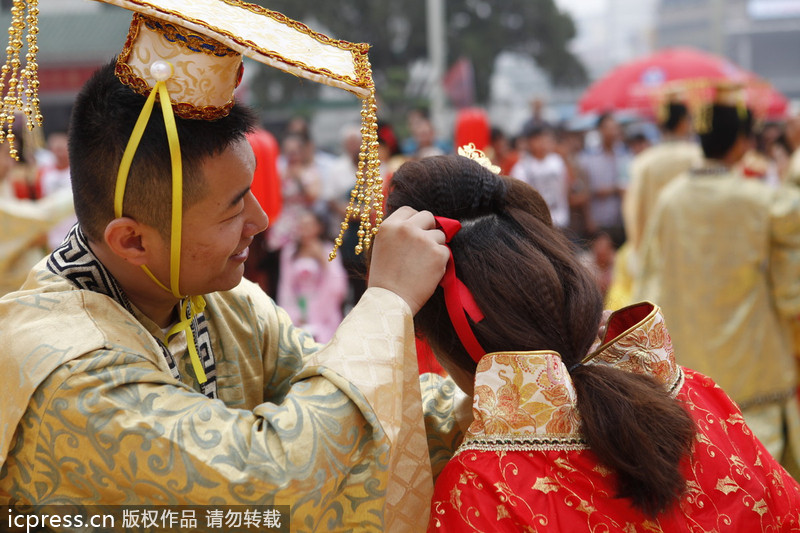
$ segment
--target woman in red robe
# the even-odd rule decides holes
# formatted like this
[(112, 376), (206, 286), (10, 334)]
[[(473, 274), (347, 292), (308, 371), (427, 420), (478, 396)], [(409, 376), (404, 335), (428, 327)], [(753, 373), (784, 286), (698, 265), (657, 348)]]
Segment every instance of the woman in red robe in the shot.
[(433, 212), (445, 232), (452, 255), (442, 286), (416, 316), (416, 325), (456, 383), (474, 398), (474, 419), (459, 450), (436, 481), (429, 531), (605, 531), (800, 531), (800, 487), (767, 452), (746, 425), (739, 409), (709, 378), (677, 365), (661, 312), (647, 301), (612, 314), (601, 344), (596, 337), (602, 314), (602, 300), (588, 272), (579, 264), (562, 234), (552, 227), (547, 207), (536, 191), (521, 182), (498, 176), (467, 157), (443, 156), (406, 164), (395, 173), (388, 201), (389, 211), (404, 205)]

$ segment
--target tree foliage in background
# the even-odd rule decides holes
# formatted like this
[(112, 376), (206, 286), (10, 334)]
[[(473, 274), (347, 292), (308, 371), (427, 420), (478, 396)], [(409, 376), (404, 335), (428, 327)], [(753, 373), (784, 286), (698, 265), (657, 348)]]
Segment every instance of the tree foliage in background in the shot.
[[(560, 11), (553, 0), (505, 0), (498, 2), (483, 0), (446, 0), (447, 66), (463, 56), (471, 59), (475, 71), (476, 91), (479, 102), (486, 102), (489, 90), (489, 81), (495, 59), (500, 52), (513, 51), (529, 55), (549, 75), (555, 86), (577, 86), (585, 83), (587, 78), (583, 65), (568, 49), (568, 44), (576, 35), (575, 25), (569, 14)], [(305, 23), (315, 29), (336, 38), (354, 42), (367, 42), (371, 44), (370, 57), (377, 89), (384, 106), (409, 105), (404, 90), (409, 77), (409, 66), (415, 61), (427, 57), (426, 16), (426, 0), (262, 0), (255, 2)], [(286, 100), (287, 91), (279, 87), (285, 78), (263, 69), (253, 88), (262, 93), (265, 86), (271, 85), (272, 89), (265, 92), (273, 96), (261, 99), (261, 103), (268, 104), (269, 100)], [(314, 98), (317, 84), (303, 83), (300, 89), (291, 88), (294, 101)]]

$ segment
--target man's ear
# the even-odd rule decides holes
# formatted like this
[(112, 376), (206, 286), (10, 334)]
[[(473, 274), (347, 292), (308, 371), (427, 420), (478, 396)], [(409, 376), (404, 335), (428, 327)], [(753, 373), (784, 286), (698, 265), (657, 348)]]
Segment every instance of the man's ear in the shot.
[(114, 254), (133, 265), (140, 266), (146, 264), (150, 258), (149, 247), (154, 229), (148, 226), (144, 225), (129, 217), (120, 217), (112, 220), (105, 228), (104, 237), (105, 243)]

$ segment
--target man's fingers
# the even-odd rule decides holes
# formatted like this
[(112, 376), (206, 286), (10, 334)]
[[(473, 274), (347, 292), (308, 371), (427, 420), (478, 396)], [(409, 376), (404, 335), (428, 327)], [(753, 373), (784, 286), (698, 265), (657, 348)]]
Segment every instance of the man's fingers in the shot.
[(436, 225), (434, 217), (432, 213), (426, 210), (415, 212), (412, 218), (421, 225), (419, 226), (428, 229)]
[(395, 221), (401, 221), (408, 220), (420, 212), (408, 206), (402, 206), (393, 212), (390, 216), (386, 218), (386, 221), (394, 220)]
[(446, 243), (446, 237), (443, 231), (438, 229), (432, 229), (428, 231), (431, 231), (433, 235), (436, 242), (441, 245), (445, 245)]
[(406, 228), (413, 227), (432, 232), (431, 235), (436, 243), (444, 245), (446, 241), (444, 233), (436, 228), (436, 222), (433, 214), (428, 211), (417, 211), (410, 207), (406, 206), (401, 206), (384, 221), (384, 226), (388, 221), (389, 225), (399, 224)]
[(369, 287), (380, 287), (395, 292), (407, 302), (413, 313), (417, 312), (434, 291), (444, 273), (450, 253), (445, 243), (445, 234), (437, 228), (433, 215), (427, 211), (418, 211), (406, 207), (397, 210), (385, 220), (374, 244), (371, 261), (369, 283)]

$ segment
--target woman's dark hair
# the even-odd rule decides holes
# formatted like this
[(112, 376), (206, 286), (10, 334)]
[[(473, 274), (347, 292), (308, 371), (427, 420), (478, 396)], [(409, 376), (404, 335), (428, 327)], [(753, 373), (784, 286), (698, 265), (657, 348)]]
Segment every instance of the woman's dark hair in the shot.
[[(567, 368), (581, 361), (596, 338), (603, 308), (603, 301), (590, 273), (580, 264), (566, 237), (553, 226), (546, 203), (535, 189), (518, 180), (494, 174), (477, 163), (461, 156), (439, 156), (403, 164), (393, 176), (387, 201), (388, 213), (404, 205), (461, 221), (462, 227), (450, 243), (458, 276), (470, 290), (486, 318), (471, 327), (486, 352), (550, 350), (558, 352)], [(663, 385), (651, 378), (600, 365), (579, 366), (571, 373), (576, 388), (583, 435), (600, 461), (618, 472), (618, 496), (630, 498), (637, 507), (652, 517), (673, 505), (686, 486), (679, 468), (680, 459), (688, 452), (695, 427), (683, 407), (668, 395)], [(417, 331), (426, 338), (439, 358), (445, 358), (473, 375), (477, 366), (462, 346), (449, 319), (441, 287), (414, 317)]]
[(753, 129), (753, 114), (748, 110), (742, 116), (739, 108), (733, 106), (714, 104), (710, 110), (711, 120), (710, 128), (707, 132), (699, 134), (702, 149), (706, 158), (713, 159), (722, 159), (731, 149), (739, 136), (751, 137)]

